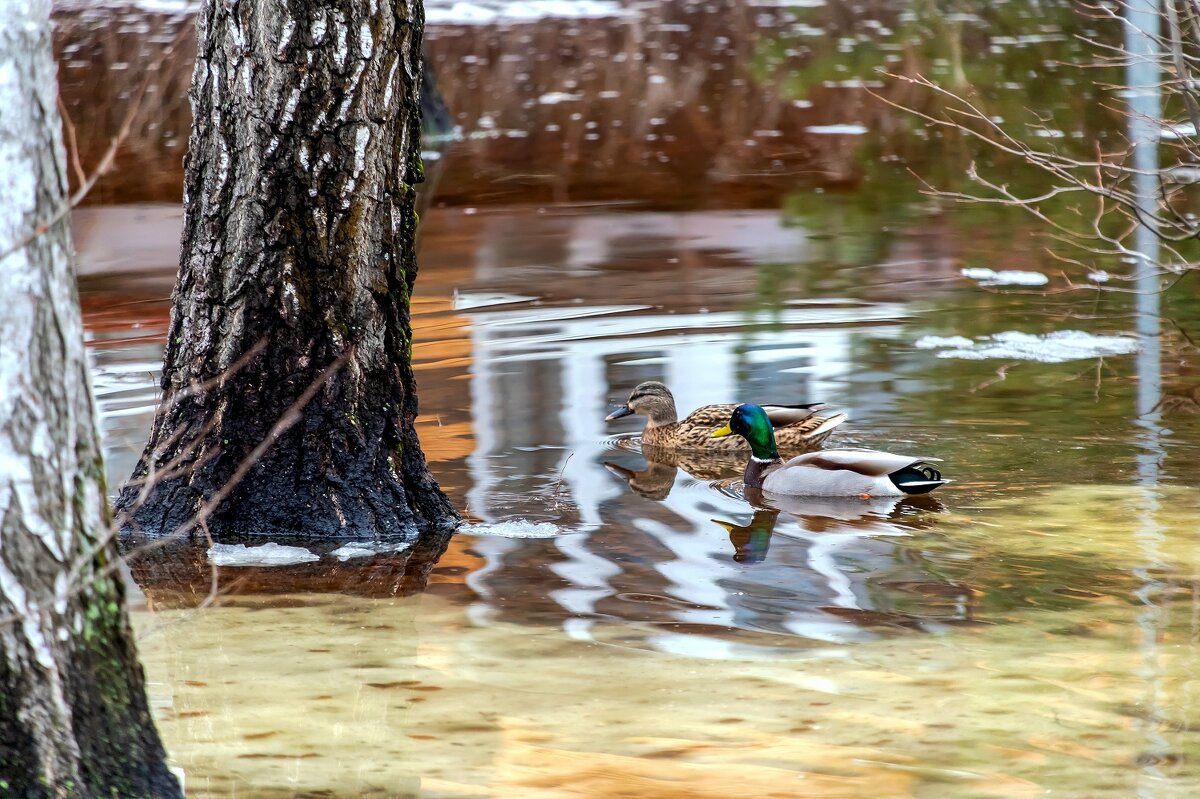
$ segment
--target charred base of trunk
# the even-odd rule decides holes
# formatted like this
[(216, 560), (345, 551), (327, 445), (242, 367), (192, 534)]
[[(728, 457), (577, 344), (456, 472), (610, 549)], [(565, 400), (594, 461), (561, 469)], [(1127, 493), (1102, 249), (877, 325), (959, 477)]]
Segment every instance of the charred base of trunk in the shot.
[[(461, 519), (428, 470), (414, 432), (401, 433), (392, 414), (377, 412), (366, 417), (310, 406), (302, 421), (279, 437), (234, 484), (240, 465), (248, 459), (258, 443), (269, 435), (259, 413), (243, 416), (247, 423), (243, 429), (223, 428), (194, 451), (217, 450), (219, 455), (206, 461), (198, 454), (195, 466), (185, 466), (179, 475), (155, 482), (143, 462), (134, 475), (153, 482), (145, 496), (136, 482), (124, 487), (116, 503), (125, 531), (159, 537), (182, 531), (199, 535), (204, 529), (216, 540), (258, 536), (319, 538), (415, 540), (422, 530), (454, 528)], [(204, 426), (201, 420), (178, 419), (173, 424), (194, 428)]]

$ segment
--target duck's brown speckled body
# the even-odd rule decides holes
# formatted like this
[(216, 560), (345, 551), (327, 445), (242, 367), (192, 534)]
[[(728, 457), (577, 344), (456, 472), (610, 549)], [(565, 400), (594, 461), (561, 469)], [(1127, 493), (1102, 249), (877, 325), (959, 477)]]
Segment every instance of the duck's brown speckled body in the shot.
[[(610, 420), (633, 414), (647, 416), (647, 423), (642, 435), (643, 446), (675, 451), (746, 453), (751, 449), (742, 437), (713, 438), (711, 433), (727, 423), (737, 404), (708, 405), (697, 409), (680, 422), (673, 396), (665, 385), (654, 380), (640, 384), (634, 389), (626, 403), (608, 416)], [(781, 449), (792, 452), (803, 452), (819, 449), (834, 429), (847, 418), (844, 413), (820, 414), (826, 407), (819, 403), (794, 406), (763, 406), (774, 425), (777, 444)]]

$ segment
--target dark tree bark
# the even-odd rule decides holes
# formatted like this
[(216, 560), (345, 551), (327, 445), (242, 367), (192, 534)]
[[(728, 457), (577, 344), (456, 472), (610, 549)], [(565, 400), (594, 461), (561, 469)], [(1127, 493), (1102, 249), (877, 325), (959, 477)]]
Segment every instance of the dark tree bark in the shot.
[[(421, 181), (419, 96), (423, 7), (394, 0), (245, 0), (235, 3), (206, 0), (198, 26), (198, 53), (192, 88), (193, 124), (185, 178), (185, 230), (162, 380), (163, 402), (141, 461), (117, 502), (132, 524), (151, 534), (171, 534), (200, 513), (216, 538), (252, 534), (355, 537), (414, 536), (419, 528), (456, 524), (458, 516), (429, 473), (413, 427), (417, 406), (411, 359), (410, 296), (416, 274), (414, 185)], [(242, 476), (238, 467), (249, 459), (255, 462)], [(265, 452), (253, 454), (260, 442), (271, 443)]]
[(66, 215), (65, 162), (56, 103), (55, 69), (51, 56), (48, 0), (0, 0), (0, 179), (6, 190), (0, 205), (0, 463), (0, 797), (181, 797), (150, 716), (128, 618), (104, 493), (102, 461), (71, 256), (72, 247)]

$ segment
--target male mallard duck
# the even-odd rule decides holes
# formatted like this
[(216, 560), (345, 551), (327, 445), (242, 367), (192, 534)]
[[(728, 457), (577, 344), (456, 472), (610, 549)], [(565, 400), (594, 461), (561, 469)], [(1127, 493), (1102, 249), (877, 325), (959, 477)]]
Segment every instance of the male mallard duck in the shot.
[[(706, 405), (692, 412), (683, 421), (679, 421), (673, 396), (662, 382), (648, 381), (635, 387), (625, 405), (619, 407), (605, 418), (609, 421), (633, 414), (645, 415), (648, 420), (642, 436), (642, 445), (672, 450), (743, 452), (751, 448), (740, 438), (715, 439), (709, 434), (727, 421), (736, 405), (732, 404)], [(816, 449), (847, 416), (843, 412), (820, 417), (817, 412), (825, 407), (821, 402), (795, 406), (766, 406), (764, 411), (778, 431), (778, 444), (789, 451)]]
[(735, 408), (727, 424), (710, 435), (717, 438), (738, 434), (749, 442), (751, 454), (745, 469), (744, 482), (746, 486), (781, 495), (824, 496), (892, 496), (927, 493), (947, 482), (936, 469), (928, 465), (927, 459), (871, 450), (832, 449), (800, 455), (786, 462), (780, 458), (770, 418), (763, 408), (752, 404), (742, 404)]

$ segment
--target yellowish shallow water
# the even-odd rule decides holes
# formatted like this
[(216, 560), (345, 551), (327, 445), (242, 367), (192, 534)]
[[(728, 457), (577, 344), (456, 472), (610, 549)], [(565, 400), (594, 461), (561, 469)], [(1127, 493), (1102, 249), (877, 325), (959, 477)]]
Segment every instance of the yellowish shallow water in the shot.
[[(136, 617), (153, 703), (173, 760), (184, 769), (190, 797), (875, 797), (1192, 796), (1200, 778), (1200, 650), (1195, 576), (1200, 568), (1195, 497), (1180, 490), (1148, 494), (1095, 487), (1051, 490), (966, 515), (950, 513), (938, 529), (906, 539), (913, 550), (973, 552), (969, 569), (979, 599), (975, 622), (932, 634), (887, 627), (877, 639), (848, 645), (814, 643), (769, 658), (687, 657), (662, 653), (645, 625), (610, 623), (581, 634), (568, 618), (558, 624), (499, 621), (443, 591), (402, 599), (367, 599), (336, 595), (233, 597), (210, 609), (141, 612)], [(1095, 571), (1095, 589), (1058, 579), (1066, 605), (1052, 610), (1020, 600), (1020, 571), (1058, 561)], [(989, 591), (1017, 599), (990, 610)], [(505, 616), (521, 618), (518, 596)]]

